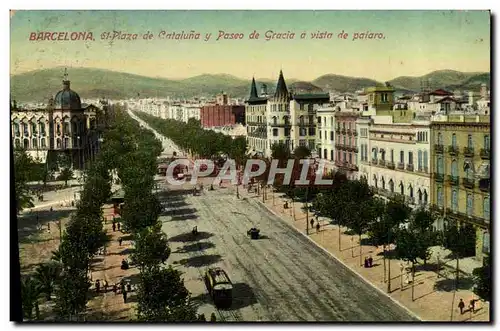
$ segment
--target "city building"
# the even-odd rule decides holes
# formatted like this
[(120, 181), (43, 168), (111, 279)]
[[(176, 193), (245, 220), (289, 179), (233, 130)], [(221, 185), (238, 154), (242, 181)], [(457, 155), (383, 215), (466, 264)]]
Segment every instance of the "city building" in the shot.
[(490, 116), (482, 115), (476, 115), (451, 114), (434, 116), (431, 125), (431, 164), (433, 175), (431, 186), (431, 195), (432, 203), (443, 220), (453, 220), (465, 226), (474, 227), (476, 235), (476, 247), (470, 247), (469, 253), (481, 260), (483, 253), (489, 252), (490, 238), (490, 212), (491, 208), (490, 185), (490, 144), (491, 140), (490, 125)]
[(335, 165), (337, 169), (343, 171), (349, 179), (353, 179), (357, 178), (358, 164), (357, 155), (358, 157), (358, 147), (357, 138), (358, 134), (356, 126), (356, 121), (359, 115), (359, 112), (349, 111), (337, 111), (335, 114), (335, 134), (336, 138), (335, 143), (336, 154)]
[(268, 95), (266, 86), (264, 86), (259, 97), (257, 90), (255, 79), (252, 80), (250, 95), (246, 102), (245, 114), (246, 118), (248, 143), (251, 154), (256, 154), (271, 157), (271, 145), (282, 142), (292, 150), (299, 146), (307, 146), (312, 152), (316, 152), (316, 110), (329, 104), (330, 97), (328, 93), (316, 94), (292, 94), (288, 89), (282, 71), (280, 71), (276, 89), (273, 95)]
[(201, 107), (199, 119), (203, 128), (208, 128), (226, 126), (230, 126), (236, 124), (240, 124), (245, 125), (245, 105), (228, 104), (228, 94), (222, 93), (216, 96), (216, 104), (208, 104)]
[(100, 103), (101, 108), (94, 105), (82, 104), (80, 97), (75, 91), (71, 90), (67, 72), (65, 71), (62, 90), (56, 93), (55, 98), (51, 98), (45, 108), (37, 108), (31, 109), (18, 107), (16, 101), (12, 101), (10, 105), (12, 137), (14, 148), (22, 148), (35, 159), (51, 167), (57, 163), (59, 155), (67, 155), (74, 169), (84, 169), (87, 162), (95, 157), (99, 149), (101, 127), (105, 125), (106, 117), (107, 102), (103, 100)]
[(322, 108), (317, 108), (317, 146), (318, 154), (319, 158), (323, 160), (325, 167), (324, 172), (327, 173), (332, 171), (336, 169), (334, 164), (335, 158), (335, 107), (326, 107)]

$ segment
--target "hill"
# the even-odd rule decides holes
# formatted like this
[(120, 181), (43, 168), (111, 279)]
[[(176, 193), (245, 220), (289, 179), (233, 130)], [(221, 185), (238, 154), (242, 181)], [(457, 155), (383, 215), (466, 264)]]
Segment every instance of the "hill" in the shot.
[[(185, 97), (200, 96), (211, 97), (223, 91), (234, 97), (244, 98), (248, 97), (250, 90), (250, 79), (243, 79), (227, 74), (205, 74), (185, 79), (177, 79), (155, 78), (120, 72), (91, 68), (71, 68), (70, 75), (73, 89), (84, 99), (106, 97), (112, 99), (120, 99), (134, 97)], [(11, 95), (18, 101), (46, 102), (50, 96), (54, 96), (61, 88), (64, 68), (60, 67), (50, 69), (38, 70), (11, 76)], [(437, 88), (478, 90), (483, 82), (490, 86), (490, 73), (467, 73), (449, 70), (442, 70), (433, 72), (421, 77), (398, 77), (389, 82), (396, 87), (396, 92), (415, 92), (420, 90), (420, 81), (427, 78), (430, 82), (432, 87)], [(286, 78), (287, 85), (294, 91), (304, 93), (316, 93), (324, 91), (352, 92), (383, 83), (372, 79), (331, 74), (326, 74), (310, 82)], [(274, 92), (276, 80), (264, 79), (257, 79), (257, 85), (259, 92), (262, 83), (267, 84), (269, 95)]]

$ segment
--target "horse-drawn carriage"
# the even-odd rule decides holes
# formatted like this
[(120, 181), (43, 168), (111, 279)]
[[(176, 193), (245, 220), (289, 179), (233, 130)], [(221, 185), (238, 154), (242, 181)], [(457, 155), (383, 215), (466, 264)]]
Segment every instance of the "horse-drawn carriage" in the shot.
[(256, 228), (251, 228), (251, 229), (247, 231), (247, 235), (252, 239), (259, 239), (260, 235), (260, 230)]

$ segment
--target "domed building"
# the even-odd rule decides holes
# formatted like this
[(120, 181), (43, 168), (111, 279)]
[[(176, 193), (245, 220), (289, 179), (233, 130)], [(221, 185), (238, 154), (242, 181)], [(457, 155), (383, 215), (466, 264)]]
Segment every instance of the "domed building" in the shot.
[(56, 93), (55, 97), (51, 97), (46, 108), (27, 109), (19, 106), (15, 101), (11, 101), (11, 114), (12, 136), (14, 148), (21, 148), (25, 150), (35, 159), (42, 163), (47, 163), (50, 167), (55, 169), (61, 167), (60, 160), (65, 159), (73, 169), (84, 169), (86, 164), (95, 157), (99, 148), (100, 132), (105, 122), (106, 102), (101, 101), (101, 108), (94, 105), (82, 104), (81, 99), (77, 92), (72, 91), (68, 75), (65, 69), (62, 89)]

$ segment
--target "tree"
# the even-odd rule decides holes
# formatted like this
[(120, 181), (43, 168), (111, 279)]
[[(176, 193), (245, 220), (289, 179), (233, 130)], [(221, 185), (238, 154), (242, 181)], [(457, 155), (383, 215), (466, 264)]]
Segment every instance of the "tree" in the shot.
[(490, 301), (491, 295), (491, 259), (489, 255), (484, 257), (484, 258), (482, 267), (475, 268), (473, 271), (473, 276), (474, 284), (473, 291), (477, 296), (486, 301)]
[(165, 262), (168, 258), (171, 252), (170, 248), (169, 248), (167, 239), (161, 228), (161, 222), (157, 222), (155, 225), (144, 229), (134, 235), (135, 249), (132, 255), (132, 261), (139, 266), (141, 271), (158, 265)]
[(33, 315), (33, 310), (38, 303), (37, 302), (40, 292), (36, 282), (33, 278), (29, 276), (21, 277), (21, 298), (23, 314), (24, 318), (32, 319)]
[(53, 262), (48, 263), (40, 264), (36, 269), (34, 277), (40, 292), (44, 294), (47, 301), (51, 301), (51, 296), (54, 289), (55, 283), (60, 274), (61, 270), (60, 264)]
[[(423, 238), (428, 238), (429, 242), (429, 246), (435, 245), (436, 237), (433, 227), (435, 220), (432, 213), (429, 211), (421, 208), (414, 211), (412, 214), (411, 220), (409, 226), (416, 233), (420, 236), (425, 237)], [(424, 265), (426, 265), (428, 259), (424, 259)]]
[(296, 147), (293, 153), (294, 157), (299, 160), (308, 158), (311, 156), (311, 152), (309, 148), (306, 146), (300, 146)]
[(428, 238), (424, 235), (410, 229), (403, 228), (398, 231), (396, 237), (396, 247), (395, 251), (397, 256), (401, 259), (412, 263), (412, 301), (414, 298), (414, 288), (415, 268), (415, 264), (419, 258), (425, 260), (430, 257), (430, 253), (429, 249), (430, 247)]
[(14, 153), (14, 181), (16, 197), (16, 204), (17, 214), (21, 211), (26, 208), (30, 208), (34, 207), (33, 198), (28, 188), (27, 184), (35, 167), (34, 160), (23, 150), (16, 150)]
[(172, 322), (193, 321), (197, 321), (196, 310), (190, 301), (190, 295), (188, 291), (185, 287), (181, 278), (181, 273), (171, 267), (164, 269), (157, 267), (155, 268), (147, 269), (141, 272), (137, 293), (138, 303), (137, 309), (139, 321), (158, 322)]
[(67, 321), (78, 319), (79, 315), (85, 311), (88, 298), (88, 292), (91, 285), (87, 277), (85, 270), (71, 268), (73, 269), (64, 270), (56, 284), (55, 291), (55, 311), (57, 314), (58, 320)]
[(70, 167), (66, 167), (62, 169), (58, 177), (58, 180), (63, 181), (65, 182), (65, 186), (69, 185), (66, 183), (71, 179), (73, 178), (73, 172)]

